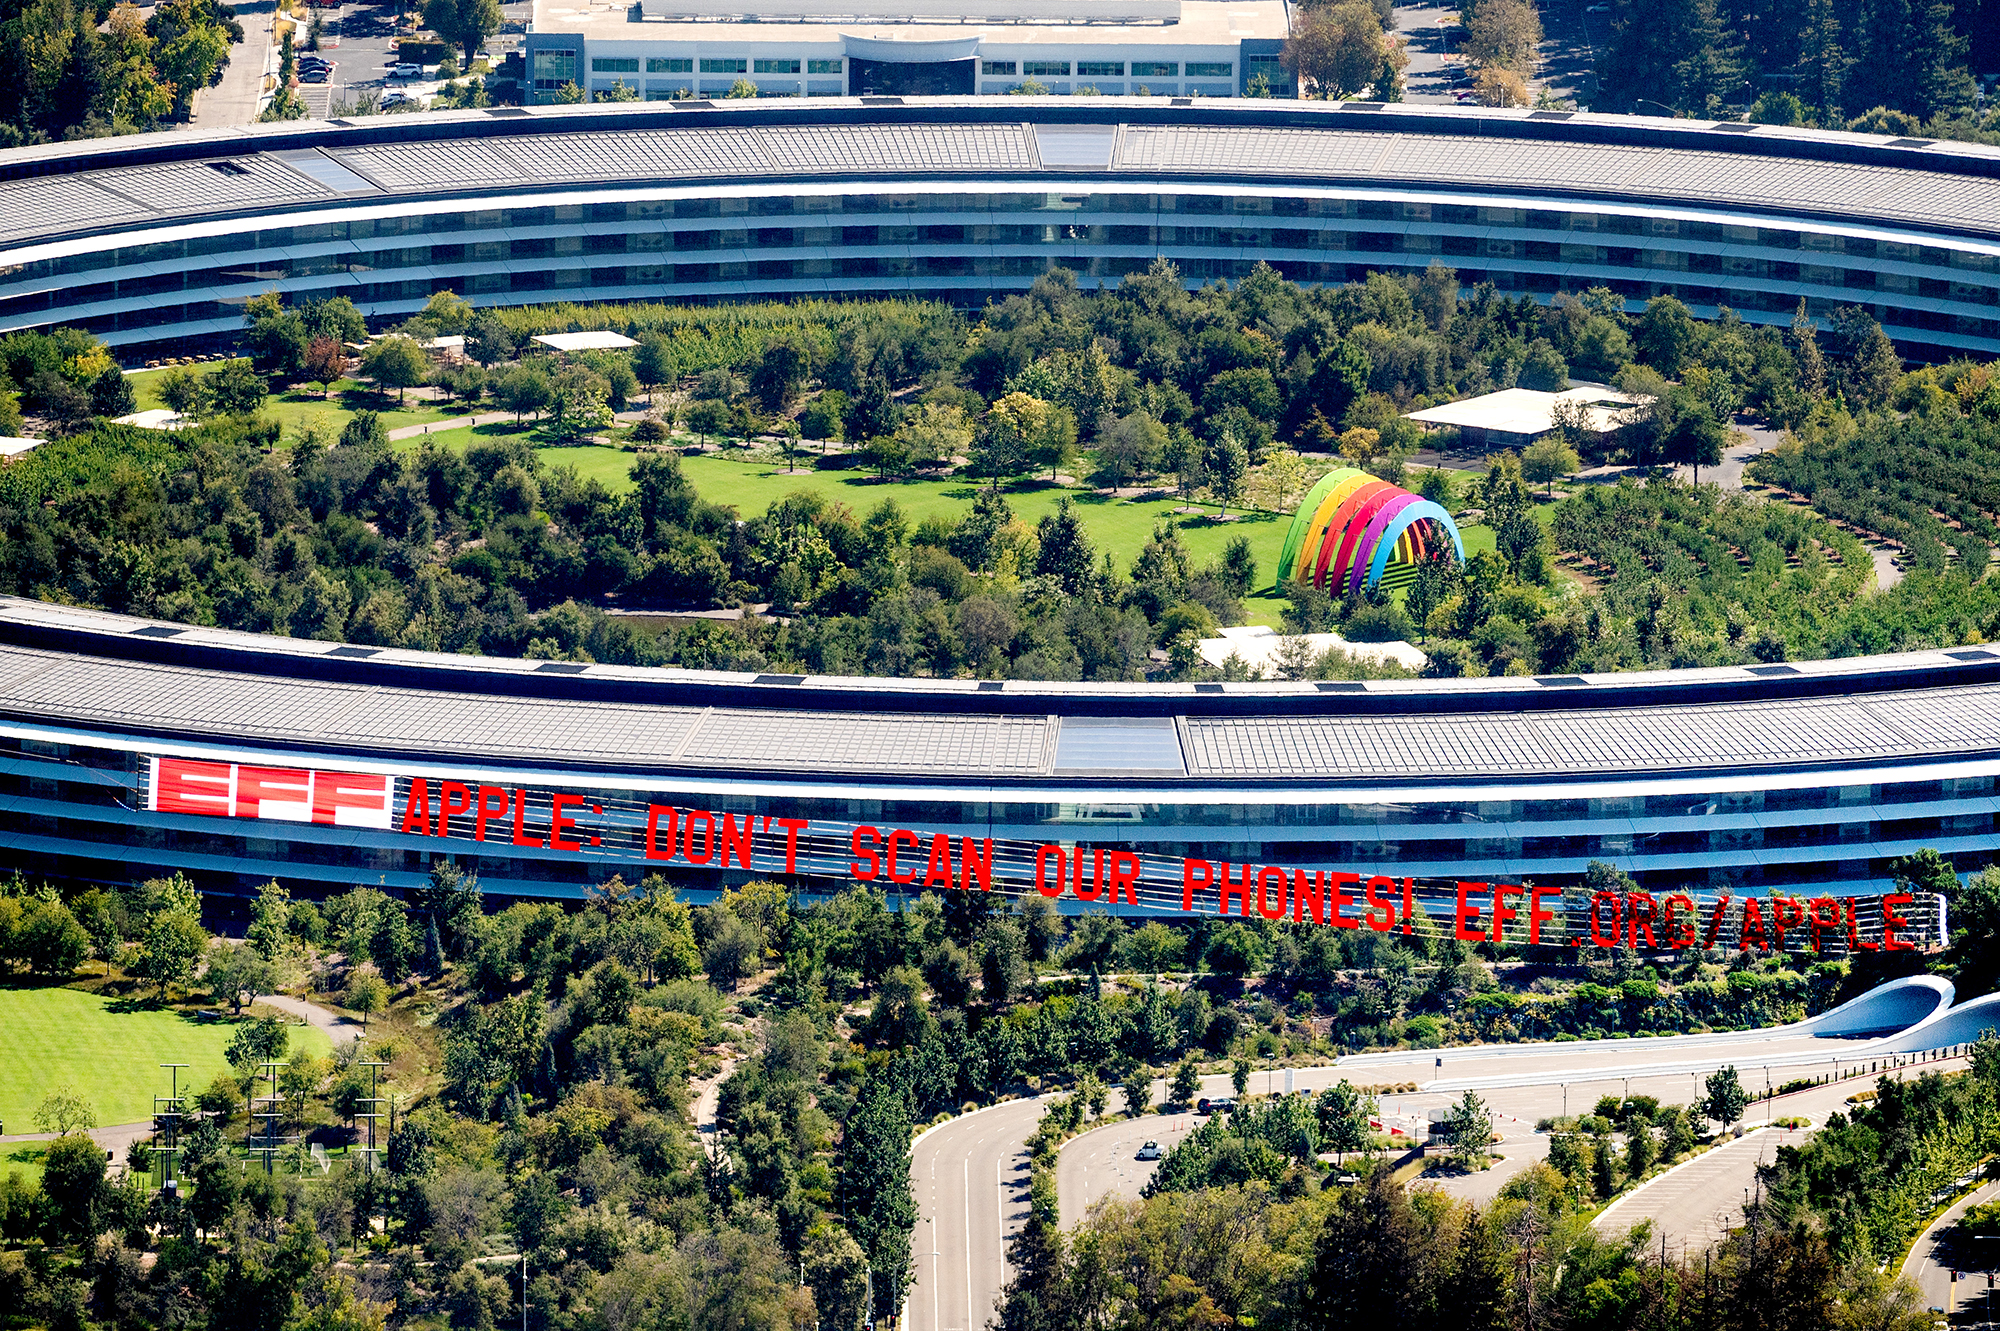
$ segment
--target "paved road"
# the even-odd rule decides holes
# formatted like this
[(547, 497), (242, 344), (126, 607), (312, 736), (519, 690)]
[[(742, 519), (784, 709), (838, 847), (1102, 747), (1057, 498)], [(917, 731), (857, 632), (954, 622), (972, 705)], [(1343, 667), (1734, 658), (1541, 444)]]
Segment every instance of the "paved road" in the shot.
[[(1696, 1253), (1742, 1223), (1746, 1193), (1755, 1194), (1757, 1165), (1771, 1163), (1779, 1146), (1799, 1144), (1831, 1114), (1847, 1110), (1847, 1098), (1874, 1085), (1874, 1077), (1854, 1077), (1770, 1100), (1755, 1102), (1747, 1121), (1754, 1124), (1771, 1118), (1804, 1117), (1815, 1126), (1793, 1131), (1775, 1128), (1751, 1133), (1645, 1185), (1599, 1215), (1595, 1226), (1604, 1234), (1622, 1233), (1644, 1220), (1653, 1223), (1656, 1235), (1665, 1235), (1669, 1245)], [(1963, 1058), (1909, 1065), (1889, 1074), (1910, 1077), (1925, 1071), (1960, 1071), (1967, 1065)], [(1814, 1069), (1786, 1069), (1786, 1076), (1811, 1075)]]
[(1454, 80), (1462, 66), (1456, 54), (1463, 35), (1456, 5), (1443, 3), (1398, 4), (1392, 13), (1396, 32), (1403, 39), (1409, 62), (1404, 71), (1405, 100), (1415, 103), (1454, 103)]
[(1045, 1098), (1010, 1101), (956, 1119), (920, 1137), (912, 1151), (913, 1183), (921, 1219), (912, 1240), (916, 1276), (908, 1295), (909, 1331), (982, 1331), (994, 1314), (1006, 1277), (1004, 1245), (1026, 1217), (1028, 1163), (1023, 1147), (1045, 1107)]
[(268, 69), (274, 69), (276, 57), (271, 33), (276, 0), (246, 0), (233, 6), (245, 40), (230, 47), (228, 63), (219, 82), (196, 93), (188, 122), (179, 128), (206, 129), (254, 122), (263, 106), (263, 78)]
[[(1969, 1208), (2000, 1199), (2000, 1181), (1978, 1187), (1954, 1204), (1920, 1235), (1900, 1269), (1900, 1274), (1916, 1283), (1923, 1297), (1923, 1306), (1950, 1310), (1985, 1295), (1985, 1281), (1977, 1278), (2000, 1267), (2000, 1253), (1980, 1251), (1993, 1243), (1961, 1243), (1951, 1229)], [(1953, 1297), (1950, 1275), (1954, 1270), (1967, 1276)]]

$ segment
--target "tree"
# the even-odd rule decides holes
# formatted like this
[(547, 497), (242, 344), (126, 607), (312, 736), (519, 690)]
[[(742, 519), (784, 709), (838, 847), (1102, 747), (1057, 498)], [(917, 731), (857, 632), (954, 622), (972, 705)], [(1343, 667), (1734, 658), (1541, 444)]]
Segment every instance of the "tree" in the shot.
[(1043, 518), (1038, 525), (1039, 548), (1035, 570), (1038, 575), (1053, 579), (1068, 598), (1094, 597), (1098, 582), (1096, 553), (1082, 522), (1075, 512), (1069, 497), (1065, 495), (1059, 501), (1055, 512)]
[(1725, 1128), (1741, 1119), (1749, 1104), (1749, 1096), (1740, 1083), (1736, 1068), (1732, 1065), (1711, 1074), (1706, 1080), (1706, 1096), (1702, 1104), (1702, 1112), (1706, 1117), (1719, 1123)]
[(1668, 411), (1656, 414), (1656, 422), (1663, 414), (1665, 429), (1659, 432), (1659, 441), (1663, 454), (1670, 463), (1690, 465), (1697, 485), (1700, 465), (1719, 465), (1729, 436), (1728, 430), (1702, 402), (1684, 388), (1671, 391), (1668, 400)]
[(1151, 1108), (1153, 1089), (1153, 1070), (1144, 1064), (1136, 1064), (1126, 1071), (1122, 1083), (1123, 1097), (1127, 1114), (1136, 1117), (1146, 1114)]
[(369, 1017), (387, 1007), (388, 989), (381, 975), (370, 966), (358, 966), (351, 972), (344, 994), (345, 1007), (363, 1016), (365, 1032)]
[(1525, 450), (1522, 457), (1522, 472), (1524, 480), (1545, 484), (1545, 497), (1552, 499), (1552, 486), (1555, 479), (1572, 474), (1581, 467), (1581, 460), (1576, 451), (1559, 434), (1551, 434), (1538, 439)]
[(1232, 1061), (1231, 1074), (1232, 1086), (1237, 1097), (1241, 1097), (1247, 1094), (1252, 1068), (1251, 1061), (1246, 1057), (1239, 1055)]
[(308, 380), (325, 385), (328, 391), (349, 373), (352, 363), (341, 344), (331, 337), (318, 337), (309, 342), (303, 361), (302, 372)]
[(289, 1043), (289, 1037), (284, 1024), (274, 1017), (267, 1017), (239, 1026), (225, 1047), (225, 1057), (234, 1068), (246, 1075), (253, 1072), (263, 1063), (284, 1059)]
[(1098, 452), (1100, 464), (1115, 488), (1155, 470), (1166, 447), (1168, 436), (1165, 427), (1145, 411), (1136, 411), (1119, 419), (1100, 439)]
[(1534, 6), (1522, 0), (1478, 0), (1466, 26), (1465, 55), (1481, 66), (1495, 66), (1524, 75), (1532, 73), (1537, 63), (1539, 46), (1543, 38), (1542, 26)]
[(139, 954), (131, 969), (134, 975), (156, 982), (163, 997), (174, 984), (184, 984), (193, 978), (195, 969), (209, 943), (209, 936), (200, 924), (198, 915), (184, 910), (161, 911), (148, 925), (143, 935)]
[[(153, 58), (160, 83), (172, 89), (171, 118), (186, 120), (193, 94), (210, 85), (220, 68), (228, 59), (232, 41), (221, 28), (205, 19), (203, 0), (173, 0), (157, 7), (148, 28), (161, 43)], [(178, 33), (170, 39), (162, 38), (158, 28), (173, 27)]]
[(269, 394), (268, 382), (245, 360), (232, 360), (204, 376), (204, 397), (213, 409), (227, 414), (250, 415), (261, 409)]
[(492, 387), (493, 396), (503, 409), (515, 411), (518, 424), (525, 413), (532, 412), (538, 415), (549, 405), (552, 397), (551, 383), (545, 371), (538, 366), (518, 366), (498, 379)]
[(159, 397), (169, 410), (181, 415), (196, 415), (203, 409), (205, 402), (205, 391), (202, 378), (184, 367), (173, 366), (162, 373), (156, 387)]
[(763, 937), (755, 925), (730, 911), (717, 909), (717, 925), (702, 953), (704, 969), (713, 983), (734, 989), (740, 982), (762, 967)]
[(425, 24), (446, 41), (462, 49), (468, 66), (487, 39), (499, 31), (503, 21), (499, 0), (423, 0), (422, 11)]
[(1181, 1105), (1188, 1105), (1194, 1101), (1200, 1086), (1200, 1075), (1192, 1058), (1185, 1058), (1177, 1065), (1171, 1080), (1170, 1093), (1172, 1102)]
[(1294, 19), (1292, 33), (1279, 54), (1283, 67), (1316, 97), (1335, 100), (1359, 94), (1377, 80), (1388, 57), (1381, 20), (1368, 0), (1344, 0), (1330, 8), (1304, 7)]
[(1314, 1106), (1322, 1144), (1342, 1157), (1349, 1152), (1365, 1149), (1368, 1141), (1369, 1121), (1375, 1109), (1374, 1102), (1342, 1078), (1337, 1085), (1322, 1092)]
[(948, 464), (970, 448), (975, 432), (963, 409), (955, 404), (929, 402), (907, 415), (897, 427), (896, 435), (906, 447), (911, 461), (920, 466)]
[(1041, 441), (1049, 435), (1055, 407), (1020, 391), (1005, 395), (994, 403), (981, 423), (972, 454), (974, 470), (991, 478), (991, 488), (997, 490), (1001, 479), (1026, 472), (1037, 459)]
[(878, 478), (886, 481), (891, 475), (902, 476), (908, 472), (912, 457), (907, 441), (901, 434), (875, 436), (868, 441), (863, 450), (863, 455), (876, 470)]
[(207, 978), (211, 996), (217, 1000), (227, 1002), (239, 1014), (247, 1001), (254, 1002), (258, 996), (273, 989), (275, 977), (272, 962), (252, 945), (240, 945), (219, 938), (210, 945)]
[(111, 963), (121, 952), (124, 940), (117, 913), (111, 895), (102, 889), (93, 889), (81, 896), (73, 903), (72, 912), (90, 940), (91, 955), (105, 964), (105, 975), (109, 976)]
[(461, 335), (467, 332), (474, 318), (474, 307), (462, 297), (449, 289), (434, 292), (416, 317), (442, 335)]
[(35, 1110), (33, 1118), (38, 1131), (60, 1135), (85, 1132), (97, 1126), (96, 1116), (90, 1104), (70, 1085), (64, 1084), (48, 1092)]
[(42, 1190), (53, 1213), (54, 1227), (67, 1238), (80, 1241), (96, 1229), (96, 1220), (106, 1194), (106, 1152), (92, 1139), (78, 1131), (59, 1137), (49, 1145), (43, 1157)]
[(1677, 377), (1696, 347), (1700, 334), (1691, 312), (1681, 301), (1671, 296), (1656, 296), (1650, 300), (1638, 320), (1634, 335), (1634, 342), (1642, 361), (1670, 379)]
[[(466, 352), (471, 359), (488, 368), (512, 358), (516, 354), (517, 342), (515, 336), (500, 316), (492, 310), (477, 311), (467, 332)], [(653, 339), (664, 343), (664, 339), (655, 334)]]
[(1504, 108), (1526, 106), (1530, 100), (1526, 83), (1518, 72), (1498, 65), (1488, 65), (1480, 69), (1474, 79), (1473, 89), (1475, 98), (1481, 106)]
[(1466, 1169), (1475, 1168), (1484, 1161), (1491, 1143), (1493, 1127), (1491, 1113), (1484, 1101), (1473, 1091), (1467, 1090), (1462, 1099), (1451, 1107), (1445, 1120), (1452, 1145), (1451, 1160), (1458, 1167)]
[(360, 374), (374, 383), (379, 393), (396, 388), (399, 402), (403, 401), (407, 388), (424, 384), (429, 370), (429, 359), (413, 339), (400, 334), (393, 334), (373, 342), (362, 355)]
[(262, 886), (252, 906), (251, 923), (246, 931), (245, 940), (249, 947), (265, 959), (273, 959), (286, 950), (291, 944), (290, 923), (291, 904), (288, 890), (274, 880)]
[(1180, 937), (1174, 930), (1157, 921), (1152, 921), (1127, 935), (1121, 942), (1121, 949), (1129, 966), (1138, 971), (1156, 974), (1165, 970), (1181, 958), (1182, 947)]
[(1231, 427), (1225, 425), (1208, 458), (1208, 487), (1220, 505), (1219, 514), (1226, 517), (1228, 505), (1241, 497), (1249, 465), (1248, 453)]
[(837, 1191), (849, 1227), (867, 1256), (874, 1284), (875, 1316), (892, 1316), (900, 1309), (911, 1277), (911, 1237), (916, 1218), (910, 1163), (911, 1122), (904, 1093), (879, 1074), (866, 1082), (843, 1129)]

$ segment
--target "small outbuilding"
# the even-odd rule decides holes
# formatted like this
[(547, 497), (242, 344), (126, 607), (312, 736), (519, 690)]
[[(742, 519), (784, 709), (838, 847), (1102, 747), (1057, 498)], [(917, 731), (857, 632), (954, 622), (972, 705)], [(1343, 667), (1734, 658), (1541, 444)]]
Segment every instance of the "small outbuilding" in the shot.
[(1557, 393), (1515, 387), (1407, 414), (1405, 418), (1428, 425), (1457, 427), (1468, 445), (1478, 448), (1523, 448), (1555, 429), (1557, 405), (1570, 401), (1582, 405), (1592, 430), (1601, 435), (1613, 433), (1625, 424), (1628, 413), (1651, 400), (1601, 384), (1579, 383)]

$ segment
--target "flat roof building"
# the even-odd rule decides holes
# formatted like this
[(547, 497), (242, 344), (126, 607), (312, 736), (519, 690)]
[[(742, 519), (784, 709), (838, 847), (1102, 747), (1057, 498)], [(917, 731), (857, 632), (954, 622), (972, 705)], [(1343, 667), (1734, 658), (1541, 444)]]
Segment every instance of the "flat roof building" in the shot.
[(1577, 383), (1558, 393), (1515, 387), (1407, 414), (1405, 418), (1425, 424), (1458, 427), (1469, 444), (1482, 447), (1523, 447), (1555, 429), (1558, 404), (1581, 404), (1590, 428), (1600, 435), (1614, 432), (1625, 424), (1628, 412), (1651, 399), (1631, 395), (1603, 384)]
[(816, 0), (646, 0), (635, 6), (615, 0), (539, 0), (525, 49), (532, 94), (547, 102), (569, 82), (593, 97), (625, 87), (647, 101), (725, 96), (745, 81), (762, 97), (897, 95), (1004, 95), (1037, 85), (1050, 94), (1224, 98), (1242, 95), (1259, 76), (1281, 97), (1296, 89), (1277, 57), (1289, 30), (1286, 0), (1024, 0), (899, 0), (894, 6), (861, 0), (833, 6)]

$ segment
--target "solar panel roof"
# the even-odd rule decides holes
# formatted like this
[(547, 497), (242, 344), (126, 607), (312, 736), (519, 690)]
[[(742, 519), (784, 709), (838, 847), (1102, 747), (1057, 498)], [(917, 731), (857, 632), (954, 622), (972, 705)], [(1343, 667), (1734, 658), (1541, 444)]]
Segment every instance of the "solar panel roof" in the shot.
[(685, 769), (825, 779), (871, 775), (950, 781), (1098, 776), (1186, 782), (1363, 781), (1390, 778), (1664, 773), (1817, 766), (2000, 751), (2000, 684), (1982, 684), (1742, 703), (1693, 703), (1548, 711), (1408, 712), (1399, 715), (1096, 716), (1086, 692), (1058, 713), (945, 714), (921, 711), (914, 693), (869, 712), (817, 704), (807, 688), (763, 708), (678, 706), (585, 697), (543, 697), (371, 684), (129, 660), (0, 644), (0, 715), (134, 733), (324, 747), (434, 758), (440, 754), (631, 769)]
[[(1104, 98), (1098, 111), (1132, 121), (1078, 126), (1076, 104), (1045, 106), (1025, 100), (1001, 120), (989, 106), (937, 106), (896, 121), (848, 104), (815, 106), (818, 123), (772, 113), (770, 123), (704, 123), (701, 112), (678, 112), (664, 125), (628, 116), (526, 113), (499, 122), (485, 115), (427, 118), (401, 140), (382, 127), (304, 126), (267, 153), (254, 136), (160, 144), (149, 135), (94, 148), (101, 165), (70, 166), (34, 148), (0, 154), (0, 177), (31, 162), (38, 174), (0, 180), (0, 244), (137, 223), (317, 204), (594, 184), (742, 181), (778, 176), (884, 179), (941, 173), (995, 175), (1087, 170), (1114, 177), (1232, 177), (1602, 195), (1631, 200), (1829, 215), (2000, 236), (2000, 154), (1968, 145), (1906, 150), (1910, 165), (1858, 157), (1883, 152), (1883, 140), (1768, 130), (1690, 141), (1700, 127), (1650, 128), (1624, 119), (1617, 132), (1630, 142), (1604, 141), (1604, 116), (1538, 123), (1531, 138), (1502, 116), (1285, 110), (1288, 117), (1320, 116), (1321, 123), (1269, 125), (1235, 104), (1170, 112), (1153, 100), (1129, 111)], [(159, 151), (199, 153), (189, 160), (120, 164), (120, 152)], [(1818, 156), (1787, 155), (1807, 140)], [(1160, 123), (1166, 114), (1186, 114), (1189, 124)]]

